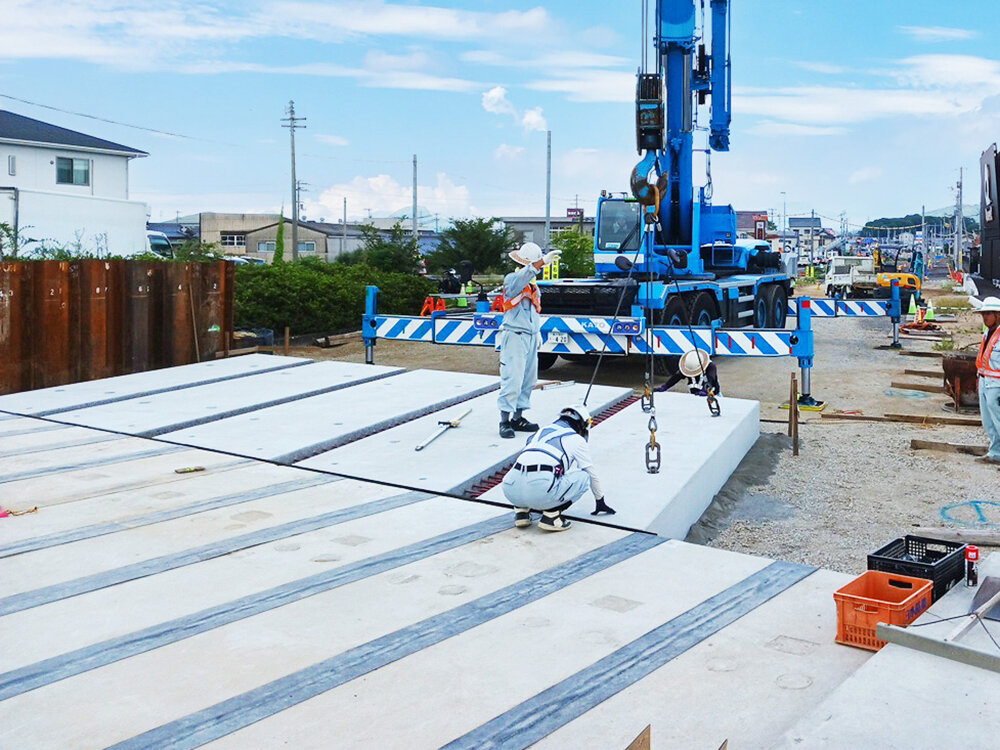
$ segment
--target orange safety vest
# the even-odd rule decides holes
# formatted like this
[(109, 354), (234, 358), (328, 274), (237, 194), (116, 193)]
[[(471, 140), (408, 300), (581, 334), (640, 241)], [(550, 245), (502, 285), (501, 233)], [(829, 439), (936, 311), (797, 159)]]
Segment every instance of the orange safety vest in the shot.
[(988, 338), (984, 335), (976, 361), (978, 375), (982, 377), (1000, 378), (1000, 370), (993, 369), (990, 365), (991, 356), (1000, 344), (1000, 326), (998, 326), (992, 335)]
[(510, 300), (504, 299), (503, 306), (503, 311), (507, 312), (515, 308), (523, 299), (528, 299), (535, 308), (537, 312), (541, 312), (541, 303), (540, 294), (537, 285), (529, 284), (523, 291)]

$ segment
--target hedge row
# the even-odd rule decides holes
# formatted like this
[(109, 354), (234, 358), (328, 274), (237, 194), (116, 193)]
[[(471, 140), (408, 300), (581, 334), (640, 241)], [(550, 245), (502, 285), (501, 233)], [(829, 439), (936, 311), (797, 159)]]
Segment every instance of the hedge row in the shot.
[(236, 272), (235, 299), (235, 323), (237, 327), (268, 328), (280, 331), (289, 326), (293, 334), (316, 333), (333, 333), (359, 330), (361, 323), (366, 285), (374, 285), (380, 287), (379, 311), (395, 314), (418, 314), (426, 296), (436, 290), (435, 285), (421, 277), (408, 274), (382, 272), (365, 265), (349, 266), (319, 262), (302, 261), (275, 265), (241, 265)]

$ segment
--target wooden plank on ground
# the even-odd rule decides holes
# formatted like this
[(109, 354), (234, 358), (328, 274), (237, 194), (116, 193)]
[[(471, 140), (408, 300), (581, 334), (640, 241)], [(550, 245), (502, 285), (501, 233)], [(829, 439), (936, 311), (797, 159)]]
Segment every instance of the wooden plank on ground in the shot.
[(919, 391), (933, 393), (946, 393), (944, 386), (924, 384), (897, 382), (893, 382), (889, 385), (894, 388)]
[(906, 422), (924, 424), (937, 424), (979, 427), (983, 424), (980, 419), (942, 416), (920, 415), (912, 415), (888, 413), (884, 416), (891, 421)]
[(903, 356), (921, 357), (928, 358), (942, 358), (944, 353), (931, 351), (920, 351), (902, 350), (898, 353)]
[(928, 377), (943, 377), (943, 371), (910, 369), (904, 369), (904, 375), (910, 375)]
[(961, 529), (942, 527), (916, 527), (910, 532), (914, 535), (945, 541), (985, 546), (1000, 547), (1000, 530), (986, 529)]
[(822, 412), (820, 416), (825, 419), (836, 419), (848, 421), (883, 422), (894, 421), (881, 416), (858, 414), (846, 414)]
[(929, 441), (916, 439), (912, 439), (910, 448), (914, 450), (933, 450), (979, 456), (986, 455), (988, 448), (977, 446), (935, 441)]
[(648, 725), (629, 745), (625, 750), (651, 750), (651, 725)]

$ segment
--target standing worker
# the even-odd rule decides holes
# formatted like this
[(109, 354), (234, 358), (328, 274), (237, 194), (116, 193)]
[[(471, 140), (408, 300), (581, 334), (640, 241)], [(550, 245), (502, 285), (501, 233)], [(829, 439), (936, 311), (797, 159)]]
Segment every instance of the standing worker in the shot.
[(543, 254), (537, 243), (529, 242), (509, 254), (510, 258), (523, 267), (506, 275), (503, 286), (504, 314), (498, 337), (500, 353), (499, 366), (501, 383), (498, 401), (500, 416), (499, 436), (503, 438), (515, 438), (515, 432), (536, 432), (539, 425), (529, 422), (523, 415), (523, 411), (529, 408), (531, 393), (536, 384), (541, 321), (540, 317), (541, 301), (535, 278), (539, 271), (559, 257), (559, 250)]
[(989, 449), (987, 455), (976, 460), (984, 463), (1000, 464), (1000, 298), (991, 296), (984, 299), (978, 311), (981, 315), (986, 329), (976, 360), (980, 408), (982, 423), (989, 441)]
[(515, 527), (528, 527), (531, 522), (530, 511), (542, 512), (538, 528), (547, 531), (563, 531), (572, 524), (560, 514), (591, 489), (596, 502), (595, 510), (591, 515), (612, 514), (616, 512), (605, 503), (603, 491), (592, 462), (588, 442), (591, 416), (586, 406), (578, 405), (564, 408), (555, 422), (531, 436), (502, 482), (503, 494), (515, 509)]

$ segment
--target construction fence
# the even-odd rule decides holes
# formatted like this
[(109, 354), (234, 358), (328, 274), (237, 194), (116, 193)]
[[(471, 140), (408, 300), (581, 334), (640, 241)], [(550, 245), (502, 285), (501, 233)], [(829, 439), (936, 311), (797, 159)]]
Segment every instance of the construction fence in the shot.
[(46, 387), (214, 359), (217, 352), (228, 350), (233, 328), (234, 268), (225, 261), (174, 263), (148, 261), (87, 259), (71, 261), (0, 262), (0, 394)]

